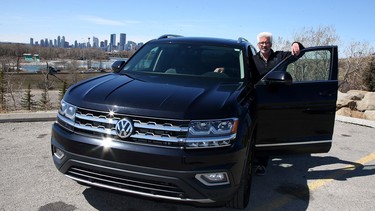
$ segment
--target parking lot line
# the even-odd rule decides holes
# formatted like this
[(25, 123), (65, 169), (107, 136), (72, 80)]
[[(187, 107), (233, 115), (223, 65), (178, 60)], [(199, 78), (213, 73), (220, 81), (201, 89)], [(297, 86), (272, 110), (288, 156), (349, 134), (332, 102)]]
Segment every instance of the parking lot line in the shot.
[[(308, 188), (309, 192), (313, 191), (340, 177), (357, 169), (358, 168), (363, 167), (363, 165), (367, 163), (375, 160), (375, 152), (372, 153), (354, 162), (355, 163), (357, 164), (353, 165), (348, 165), (343, 168), (338, 170), (331, 174), (327, 175), (327, 177), (322, 179), (319, 179), (308, 184)], [(294, 198), (287, 195), (278, 198), (264, 206), (258, 207), (257, 207), (253, 210), (263, 210), (267, 209), (272, 210), (278, 209), (280, 208), (294, 199)], [(300, 193), (303, 194), (305, 193)]]
[(354, 162), (357, 164), (353, 165), (348, 165), (343, 168), (343, 169), (338, 170), (331, 174), (326, 177), (331, 179), (320, 179), (310, 183), (308, 185), (309, 190), (312, 191), (330, 182), (335, 179), (339, 178), (341, 176), (350, 172), (351, 171), (355, 170), (360, 167), (369, 162), (375, 160), (375, 152), (374, 152)]

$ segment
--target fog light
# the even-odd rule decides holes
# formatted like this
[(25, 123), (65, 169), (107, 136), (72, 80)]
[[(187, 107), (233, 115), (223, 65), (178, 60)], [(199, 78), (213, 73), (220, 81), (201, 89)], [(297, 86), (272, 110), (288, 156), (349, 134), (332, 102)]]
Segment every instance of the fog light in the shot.
[(54, 147), (53, 146), (54, 151), (53, 149), (54, 153), (54, 156), (61, 160), (64, 156), (64, 152), (58, 148)]
[(197, 174), (195, 177), (195, 178), (205, 185), (210, 186), (224, 185), (229, 184), (229, 181), (228, 176), (226, 172), (218, 172), (216, 173)]

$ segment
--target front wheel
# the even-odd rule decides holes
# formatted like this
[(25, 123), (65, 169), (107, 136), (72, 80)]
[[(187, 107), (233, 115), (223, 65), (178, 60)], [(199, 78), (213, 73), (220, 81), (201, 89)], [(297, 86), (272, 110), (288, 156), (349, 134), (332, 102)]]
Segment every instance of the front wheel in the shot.
[(252, 178), (252, 156), (249, 156), (246, 163), (241, 179), (240, 187), (230, 202), (228, 202), (227, 207), (238, 209), (245, 209), (247, 206), (249, 202), (250, 198), (250, 193)]

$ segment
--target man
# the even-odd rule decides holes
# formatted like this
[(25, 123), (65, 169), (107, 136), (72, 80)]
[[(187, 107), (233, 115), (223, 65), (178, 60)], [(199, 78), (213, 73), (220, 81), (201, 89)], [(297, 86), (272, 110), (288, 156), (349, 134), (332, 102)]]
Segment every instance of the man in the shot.
[[(290, 55), (299, 56), (300, 52), (304, 47), (301, 43), (295, 42), (292, 44), (291, 51), (276, 51), (276, 52), (272, 50), (272, 34), (268, 32), (263, 32), (258, 34), (257, 39), (258, 43), (257, 44), (259, 51), (257, 54), (253, 56), (253, 59), (257, 69), (258, 74), (257, 79), (261, 79), (266, 73), (274, 67), (280, 62), (284, 59)], [(255, 165), (256, 163), (256, 169), (255, 171), (256, 175), (264, 175), (265, 173), (268, 162), (268, 156), (256, 156)]]
[(292, 54), (293, 55), (298, 56), (300, 52), (300, 50), (304, 48), (302, 44), (298, 42), (295, 42), (292, 44), (291, 51), (276, 51), (276, 52), (272, 50), (272, 34), (268, 32), (263, 32), (258, 34), (257, 39), (258, 42), (257, 45), (259, 49), (259, 52), (255, 55), (253, 57), (257, 70), (259, 74), (259, 79), (264, 76), (267, 72), (288, 56)]

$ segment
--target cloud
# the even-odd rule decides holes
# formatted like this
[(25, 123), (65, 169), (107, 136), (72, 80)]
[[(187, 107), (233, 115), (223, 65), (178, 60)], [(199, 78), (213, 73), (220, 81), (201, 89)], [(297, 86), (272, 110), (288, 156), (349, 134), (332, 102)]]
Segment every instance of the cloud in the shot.
[(126, 25), (140, 23), (137, 21), (120, 21), (107, 19), (95, 16), (80, 16), (80, 19), (91, 23), (101, 25), (118, 26), (124, 26)]

